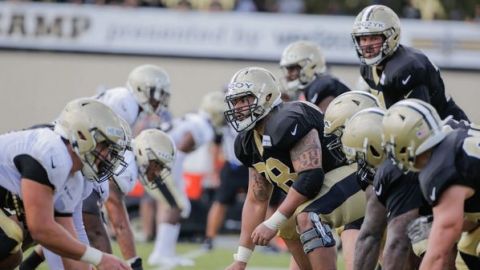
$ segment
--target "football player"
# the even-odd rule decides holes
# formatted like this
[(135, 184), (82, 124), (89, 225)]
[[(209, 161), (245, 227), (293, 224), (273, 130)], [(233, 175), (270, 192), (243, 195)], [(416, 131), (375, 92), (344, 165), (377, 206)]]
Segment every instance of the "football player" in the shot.
[[(89, 239), (93, 246), (110, 253), (112, 252), (110, 241), (101, 217), (100, 205), (104, 204), (121, 252), (123, 256), (132, 266), (136, 270), (142, 270), (142, 261), (137, 255), (133, 235), (124, 201), (124, 197), (133, 187), (137, 178), (137, 172), (134, 164), (134, 154), (130, 151), (126, 151), (126, 160), (129, 165), (124, 173), (112, 178), (113, 181), (107, 181), (99, 185), (95, 185), (92, 194), (83, 202), (83, 218)], [(150, 65), (141, 65), (132, 70), (128, 76), (126, 87), (120, 87), (109, 89), (94, 97), (108, 106), (124, 120), (131, 127), (135, 124), (141, 112), (148, 114), (158, 114), (166, 123), (171, 119), (167, 108), (170, 97), (170, 78), (166, 71), (158, 66)]]
[(191, 207), (185, 189), (185, 184), (183, 178), (183, 165), (186, 155), (193, 152), (200, 147), (214, 140), (215, 135), (222, 126), (225, 120), (223, 116), (224, 106), (224, 94), (220, 91), (208, 93), (204, 97), (197, 113), (189, 113), (180, 118), (173, 121), (172, 128), (168, 133), (172, 138), (177, 150), (176, 159), (172, 171), (173, 181), (174, 185), (167, 185), (168, 191), (174, 195), (172, 200), (167, 202), (168, 207), (160, 209), (159, 216), (160, 224), (158, 224), (157, 235), (152, 252), (149, 257), (148, 261), (150, 265), (178, 266), (176, 265), (190, 266), (195, 263), (189, 259), (176, 256), (175, 248), (180, 230), (180, 223), (182, 218), (188, 218)]
[[(380, 106), (376, 97), (364, 91), (350, 91), (340, 95), (332, 100), (325, 111), (324, 120), (324, 137), (328, 140), (327, 147), (331, 154), (340, 162), (344, 163), (346, 159), (345, 155), (342, 150), (341, 138), (343, 137), (343, 132), (345, 125), (349, 118), (357, 112), (363, 109), (372, 107), (377, 108)], [(369, 178), (372, 178), (371, 172), (367, 170), (367, 168), (360, 163), (357, 168), (357, 179), (363, 190), (366, 190), (369, 185)], [(353, 265), (354, 252), (355, 246), (353, 241), (342, 241), (348, 244), (351, 243), (351, 247), (345, 244), (342, 245), (344, 258), (345, 258), (347, 269), (352, 269)], [(357, 238), (358, 234), (358, 230), (346, 228), (340, 235), (342, 239), (350, 235), (351, 238)], [(352, 164), (356, 162), (348, 162)]]
[(290, 96), (290, 100), (298, 100), (299, 98), (310, 102), (318, 106), (324, 113), (330, 101), (335, 97), (350, 90), (348, 87), (335, 77), (327, 73), (327, 71), (325, 59), (321, 48), (313, 42), (301, 40), (292, 43), (285, 48), (281, 56), (280, 65), (285, 76), (287, 92)]
[[(445, 133), (439, 113), (429, 104), (419, 100), (406, 100), (397, 103), (388, 110), (383, 120), (383, 134), (387, 152), (396, 160), (398, 166), (403, 170), (417, 172), (423, 196), (433, 208), (433, 223), (430, 234), (426, 253), (422, 261), (420, 269), (442, 269), (448, 260), (450, 251), (460, 237), (462, 230), (468, 228), (471, 232), (478, 228), (479, 204), (478, 185), (480, 157), (480, 141), (479, 130), (474, 127), (467, 129), (458, 129)], [(471, 269), (477, 269), (479, 265), (477, 259), (475, 266)], [(478, 241), (475, 254), (478, 260)], [(468, 266), (469, 261), (465, 260)]]
[[(385, 160), (385, 155), (382, 145), (382, 123), (384, 112), (381, 108), (370, 108), (358, 112), (347, 121), (341, 138), (343, 150), (349, 162), (355, 162), (359, 165), (360, 179), (364, 179), (368, 185), (366, 192), (368, 201), (364, 222), (357, 240), (355, 251), (354, 269), (373, 269), (378, 260), (384, 231), (388, 223), (387, 237), (383, 253), (382, 269), (410, 269), (410, 263), (416, 263), (412, 253), (411, 260), (406, 259), (398, 262), (398, 258), (408, 258), (410, 253), (410, 241), (407, 235), (407, 225), (421, 214), (428, 214), (428, 207), (424, 203), (419, 187), (416, 183), (416, 174), (410, 173), (405, 175), (389, 160)], [(419, 242), (414, 248), (421, 246)]]
[[(363, 218), (365, 198), (356, 180), (354, 167), (343, 166), (339, 167), (334, 158), (330, 156), (323, 142), (323, 116), (316, 106), (307, 102), (281, 102), (277, 78), (266, 69), (255, 67), (248, 67), (238, 71), (231, 80), (226, 98), (229, 109), (225, 112), (226, 118), (233, 128), (240, 132), (235, 141), (235, 150), (237, 157), (244, 165), (249, 167), (249, 185), (246, 200), (243, 207), (240, 245), (234, 257), (234, 262), (226, 269), (245, 269), (255, 245), (266, 245), (278, 233), (284, 239), (300, 269), (336, 269), (335, 241), (331, 229), (346, 225), (355, 224)], [(270, 196), (274, 185), (282, 189), (287, 195), (274, 214), (265, 221), (265, 216)]]
[(400, 21), (396, 13), (388, 7), (381, 5), (370, 5), (362, 10), (355, 19), (351, 36), (361, 63), (360, 72), (363, 78), (370, 88), (381, 91), (387, 108), (398, 101), (407, 98), (418, 98), (430, 103), (436, 108), (442, 118), (452, 115), (455, 120), (468, 119), (462, 109), (458, 107), (450, 96), (445, 92), (444, 85), (439, 69), (430, 61), (428, 57), (418, 50), (400, 44), (401, 32)]
[[(19, 224), (20, 221), (36, 242), (64, 257), (83, 261), (93, 265), (99, 269), (131, 269), (126, 263), (111, 255), (85, 245), (75, 239), (59, 224), (54, 219), (54, 202), (65, 192), (70, 192), (69, 196), (81, 195), (82, 191), (75, 194), (73, 186), (79, 184), (78, 190), (83, 190), (84, 177), (69, 177), (80, 171), (89, 179), (98, 182), (104, 181), (116, 173), (118, 167), (124, 167), (123, 154), (127, 147), (129, 139), (121, 121), (108, 107), (94, 100), (88, 99), (78, 99), (67, 104), (56, 123), (53, 131), (48, 128), (40, 128), (8, 133), (0, 137), (0, 143), (3, 149), (1, 157), (3, 165), (1, 170), (0, 191), (3, 196), (0, 214), (1, 242), (0, 269), (13, 269), (21, 262), (21, 245), (25, 234)], [(28, 228), (25, 226), (28, 219)]]

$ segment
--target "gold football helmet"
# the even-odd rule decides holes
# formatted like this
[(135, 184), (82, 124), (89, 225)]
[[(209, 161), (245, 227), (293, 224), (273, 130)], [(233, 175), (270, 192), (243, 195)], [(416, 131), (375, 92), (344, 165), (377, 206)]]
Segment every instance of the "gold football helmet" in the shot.
[(445, 133), (442, 129), (443, 123), (435, 109), (429, 104), (423, 101), (416, 99), (408, 99), (397, 102), (387, 110), (383, 120), (383, 139), (384, 147), (389, 155), (396, 161), (399, 168), (405, 171), (419, 171), (414, 166), (416, 157), (435, 146), (445, 138)]
[(130, 72), (127, 82), (127, 87), (133, 94), (140, 107), (147, 113), (155, 113), (162, 109), (168, 107), (170, 95), (171, 95), (170, 88), (170, 78), (166, 71), (159, 67), (152, 65), (144, 65), (137, 67)]
[[(352, 38), (359, 58), (362, 63), (369, 65), (378, 65), (383, 60), (395, 52), (399, 45), (401, 30), (400, 21), (396, 13), (388, 7), (383, 5), (372, 5), (363, 9), (357, 16), (354, 23), (352, 33)], [(380, 53), (376, 56), (372, 58), (365, 58), (362, 53), (365, 49), (360, 46), (358, 38), (361, 36), (370, 36), (372, 35), (383, 35), (384, 39), (383, 44), (379, 44), (381, 47)]]
[(326, 62), (321, 48), (316, 44), (309, 41), (302, 40), (289, 44), (284, 50), (281, 57), (280, 65), (286, 77), (288, 78), (288, 67), (298, 66), (300, 69), (298, 77), (290, 82), (287, 78), (287, 89), (294, 92), (300, 89), (303, 89), (311, 83), (315, 78), (317, 74), (324, 73), (326, 70)]
[[(242, 69), (235, 73), (230, 82), (225, 99), (228, 107), (225, 113), (225, 118), (237, 132), (251, 129), (255, 123), (267, 115), (273, 107), (281, 103), (281, 95), (277, 78), (269, 71), (263, 68), (257, 67), (248, 67)], [(240, 107), (236, 107), (237, 101), (252, 95), (254, 98), (253, 102), (245, 106)]]
[(218, 91), (214, 91), (216, 92), (211, 92), (205, 95), (200, 106), (200, 111), (207, 114), (212, 124), (215, 128), (219, 128), (223, 126), (225, 122), (224, 112), (226, 107), (225, 100), (225, 93)]
[(385, 111), (380, 108), (369, 108), (360, 111), (353, 115), (346, 123), (341, 140), (343, 148), (343, 151), (349, 163), (356, 162), (358, 165), (358, 169), (360, 177), (365, 180), (372, 181), (376, 168), (385, 160), (386, 156), (382, 146), (382, 122)]
[(144, 187), (152, 189), (157, 188), (159, 184), (163, 181), (170, 175), (175, 157), (176, 148), (170, 136), (164, 132), (157, 129), (145, 129), (133, 140), (133, 149), (137, 166), (139, 171), (139, 179)]
[[(118, 175), (123, 172), (127, 165), (124, 159), (123, 154), (129, 146), (129, 130), (124, 130), (129, 126), (123, 121), (107, 106), (100, 102), (93, 99), (82, 98), (71, 101), (67, 104), (56, 121), (54, 129), (58, 133), (63, 137), (68, 140), (72, 147), (83, 163), (82, 172), (88, 179), (100, 182), (104, 181), (114, 175)], [(108, 151), (108, 155), (103, 154), (106, 148)]]
[(342, 150), (341, 138), (342, 136), (346, 121), (353, 115), (363, 109), (374, 107), (380, 107), (379, 103), (376, 97), (364, 91), (350, 91), (340, 95), (331, 101), (324, 114), (324, 136), (330, 140), (327, 147), (336, 159), (341, 162), (345, 161), (345, 157)]

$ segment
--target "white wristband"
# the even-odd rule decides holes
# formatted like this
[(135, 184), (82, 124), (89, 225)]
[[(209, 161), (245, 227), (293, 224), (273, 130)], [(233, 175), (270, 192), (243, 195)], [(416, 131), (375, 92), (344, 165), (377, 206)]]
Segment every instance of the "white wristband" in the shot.
[(263, 222), (264, 225), (269, 228), (273, 230), (278, 230), (283, 223), (288, 219), (287, 217), (277, 210), (271, 217)]
[(237, 253), (233, 254), (233, 257), (235, 261), (239, 261), (241, 262), (248, 263), (248, 261), (250, 258), (253, 252), (254, 251), (250, 249), (242, 246), (239, 246), (237, 250)]
[(103, 254), (100, 250), (94, 248), (89, 246), (87, 246), (86, 250), (80, 259), (81, 261), (89, 263), (95, 266), (97, 266), (100, 264)]

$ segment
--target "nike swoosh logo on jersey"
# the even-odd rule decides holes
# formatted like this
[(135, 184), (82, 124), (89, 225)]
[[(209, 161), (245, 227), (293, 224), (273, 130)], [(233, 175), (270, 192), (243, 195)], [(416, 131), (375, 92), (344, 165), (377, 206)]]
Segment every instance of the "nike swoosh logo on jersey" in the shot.
[(52, 169), (55, 169), (57, 167), (54, 165), (53, 158), (54, 157), (51, 157), (51, 165)]
[(378, 191), (377, 189), (375, 189), (375, 193), (378, 197), (379, 196), (382, 194), (382, 185), (380, 184)]
[(291, 130), (291, 133), (294, 137), (296, 135), (297, 129), (298, 124), (296, 124), (293, 130), (292, 132)]
[(403, 80), (402, 79), (402, 84), (405, 85), (407, 84), (411, 77), (411, 73), (410, 75)]
[(432, 190), (432, 194), (431, 192), (430, 197), (431, 201), (433, 201), (433, 203), (436, 199), (436, 188), (435, 186)]
[(406, 95), (404, 95), (405, 100), (407, 98), (412, 94), (413, 90), (414, 89), (410, 90)]

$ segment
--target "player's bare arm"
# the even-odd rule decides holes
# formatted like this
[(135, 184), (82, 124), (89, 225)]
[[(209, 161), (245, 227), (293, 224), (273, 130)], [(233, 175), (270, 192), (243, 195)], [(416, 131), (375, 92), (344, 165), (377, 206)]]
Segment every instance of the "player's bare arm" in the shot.
[(266, 211), (268, 207), (268, 203), (273, 189), (273, 186), (269, 183), (265, 177), (264, 177), (253, 168), (249, 168), (249, 185), (246, 199), (242, 213), (242, 227), (240, 239), (240, 245), (253, 249), (254, 246), (251, 238), (251, 234), (255, 228), (257, 226), (265, 219)]
[(407, 227), (409, 223), (419, 216), (418, 209), (414, 209), (395, 217), (389, 221), (388, 225), (387, 236), (387, 241), (385, 245), (384, 252), (384, 258), (382, 266), (386, 269), (410, 269), (410, 263), (412, 263), (408, 259), (399, 261), (398, 258), (410, 258), (410, 256), (414, 256), (411, 250), (411, 244), (410, 240), (407, 236)]
[(365, 217), (355, 246), (354, 270), (374, 269), (377, 263), (380, 252), (380, 249), (383, 233), (387, 225), (386, 210), (384, 206), (379, 201), (375, 194), (372, 186), (369, 186), (366, 191), (367, 200), (367, 205)]
[(249, 168), (249, 183), (246, 200), (245, 201), (242, 212), (242, 221), (238, 252), (234, 256), (234, 262), (225, 269), (231, 270), (244, 269), (248, 260), (255, 246), (255, 245), (251, 237), (253, 231), (265, 218), (269, 200), (273, 189), (273, 186), (259, 173), (253, 168)]
[(116, 237), (119, 245), (120, 250), (122, 254), (125, 259), (130, 259), (136, 257), (136, 253), (134, 240), (133, 233), (131, 228), (127, 211), (124, 201), (124, 196), (116, 184), (112, 181), (110, 181), (109, 186), (110, 191), (109, 196), (105, 204), (108, 213), (108, 217), (111, 223)]
[[(84, 262), (74, 260), (66, 258), (62, 258), (62, 262), (63, 264), (65, 269), (85, 270), (89, 270), (90, 269), (90, 265)], [(56, 216), (55, 221), (61, 225), (73, 236), (78, 239), (74, 226), (72, 217), (57, 217)]]
[(473, 195), (473, 189), (464, 186), (454, 185), (445, 190), (441, 196), (438, 204), (433, 209), (434, 220), (430, 234), (426, 253), (422, 261), (420, 269), (423, 270), (429, 270), (442, 269), (447, 263), (451, 248), (460, 237), (463, 225), (464, 205), (464, 201), (468, 198)]

